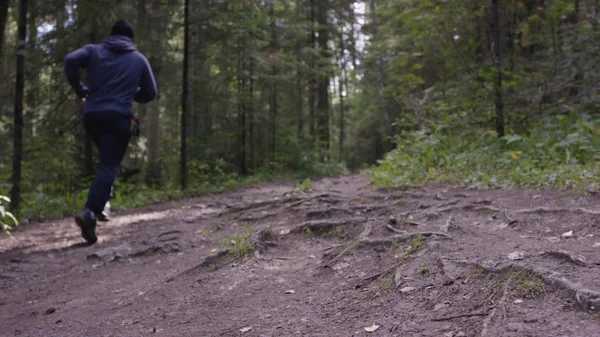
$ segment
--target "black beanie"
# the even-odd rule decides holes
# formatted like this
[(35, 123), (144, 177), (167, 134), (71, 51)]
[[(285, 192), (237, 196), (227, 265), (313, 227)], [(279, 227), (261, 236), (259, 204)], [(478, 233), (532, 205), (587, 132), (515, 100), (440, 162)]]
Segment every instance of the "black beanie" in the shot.
[(132, 39), (134, 38), (134, 29), (132, 25), (128, 22), (124, 20), (118, 20), (114, 25), (112, 28), (110, 36), (111, 35), (121, 35), (126, 36)]

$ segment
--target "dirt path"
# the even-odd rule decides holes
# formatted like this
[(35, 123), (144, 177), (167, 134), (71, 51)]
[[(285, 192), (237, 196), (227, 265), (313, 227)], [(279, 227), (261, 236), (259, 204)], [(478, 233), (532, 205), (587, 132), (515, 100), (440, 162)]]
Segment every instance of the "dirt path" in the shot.
[[(358, 336), (600, 336), (600, 197), (572, 197), (550, 191), (520, 190), (466, 190), (445, 186), (406, 187), (375, 191), (361, 176), (351, 176), (314, 181), (312, 193), (294, 192), (294, 183), (269, 184), (242, 191), (165, 204), (121, 215), (99, 228), (99, 244), (90, 247), (82, 245), (71, 219), (25, 227), (14, 234), (18, 240), (0, 239), (0, 336)], [(379, 327), (371, 334), (364, 329)]]

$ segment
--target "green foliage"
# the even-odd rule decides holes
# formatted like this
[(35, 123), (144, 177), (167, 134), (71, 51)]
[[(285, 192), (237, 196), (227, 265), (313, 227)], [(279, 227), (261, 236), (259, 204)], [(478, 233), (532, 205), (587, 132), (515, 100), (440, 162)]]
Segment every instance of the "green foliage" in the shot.
[(595, 119), (587, 115), (575, 116), (562, 115), (546, 119), (531, 128), (528, 133), (519, 134), (511, 133), (498, 140), (495, 132), (483, 129), (460, 133), (440, 127), (432, 130), (408, 131), (397, 137), (398, 148), (392, 151), (378, 165), (367, 171), (377, 185), (393, 185), (409, 183), (443, 182), (460, 183), (470, 186), (487, 187), (531, 186), (540, 187), (561, 187), (577, 189), (599, 189), (600, 166), (597, 162), (597, 154), (600, 150), (600, 119)]
[(11, 212), (7, 211), (5, 207), (6, 204), (10, 203), (10, 199), (4, 195), (0, 195), (0, 232), (4, 233), (10, 237), (11, 237), (10, 231), (14, 228), (11, 226), (18, 226), (18, 222)]
[(296, 190), (297, 190), (303, 193), (310, 193), (312, 190), (312, 183), (309, 177), (301, 182), (296, 184)]
[(235, 258), (235, 259), (243, 257), (250, 253), (254, 251), (255, 247), (251, 239), (254, 232), (256, 226), (254, 225), (247, 229), (244, 233), (235, 235), (231, 237), (227, 238), (222, 241), (221, 246), (224, 249), (229, 249), (229, 257)]

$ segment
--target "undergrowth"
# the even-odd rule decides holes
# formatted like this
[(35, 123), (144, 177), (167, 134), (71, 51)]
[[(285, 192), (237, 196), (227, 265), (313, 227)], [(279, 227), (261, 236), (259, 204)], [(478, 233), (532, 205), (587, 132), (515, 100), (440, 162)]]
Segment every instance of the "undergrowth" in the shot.
[(486, 130), (471, 130), (459, 132), (441, 127), (425, 130), (404, 132), (396, 137), (397, 148), (386, 155), (379, 165), (368, 170), (367, 173), (376, 185), (383, 186), (422, 183), (459, 183), (471, 187), (532, 187), (545, 188), (554, 187), (578, 190), (600, 190), (600, 165), (597, 160), (600, 153), (600, 121), (584, 114), (576, 117), (562, 116), (555, 116), (531, 127), (527, 134), (510, 133), (499, 139), (494, 131)]
[[(117, 181), (115, 185), (115, 197), (110, 201), (112, 211), (119, 211), (141, 207), (152, 204), (213, 193), (230, 191), (265, 182), (289, 179), (305, 179), (311, 175), (330, 174), (336, 175), (343, 173), (342, 169), (335, 166), (323, 171), (276, 172), (262, 171), (249, 176), (225, 175), (208, 179), (194, 179), (186, 190), (181, 190), (179, 186), (173, 183), (168, 183), (154, 187), (149, 186), (142, 183), (124, 183)], [(23, 222), (49, 220), (71, 215), (83, 209), (87, 198), (88, 190), (85, 188), (76, 193), (58, 196), (40, 192), (32, 192), (23, 194), (19, 217)], [(0, 189), (0, 195), (4, 191)]]

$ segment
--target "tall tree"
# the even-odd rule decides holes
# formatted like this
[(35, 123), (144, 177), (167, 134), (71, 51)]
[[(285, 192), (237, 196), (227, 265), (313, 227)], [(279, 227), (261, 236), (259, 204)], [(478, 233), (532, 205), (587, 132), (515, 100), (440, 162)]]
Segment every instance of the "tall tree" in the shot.
[(189, 30), (190, 26), (189, 17), (189, 10), (190, 0), (185, 0), (184, 7), (184, 42), (182, 80), (181, 109), (181, 138), (180, 161), (180, 170), (181, 188), (186, 189), (188, 184), (187, 181), (187, 131), (188, 99), (188, 82), (189, 60)]
[[(319, 146), (329, 150), (329, 95), (330, 55), (328, 46), (329, 38), (328, 2), (324, 1), (318, 1), (319, 6), (317, 12), (318, 36), (317, 40), (320, 53), (320, 63), (319, 72), (317, 78), (317, 96), (318, 100), (317, 104), (318, 126)], [(321, 157), (324, 158), (324, 152)]]
[(499, 12), (499, 7), (498, 0), (492, 0), (493, 32), (493, 62), (497, 72), (497, 79), (495, 83), (495, 107), (496, 131), (499, 137), (503, 137), (505, 128), (504, 123), (504, 104), (502, 94), (502, 85), (503, 77), (501, 57), (501, 48)]
[(8, 12), (10, 1), (11, 0), (0, 0), (0, 59), (2, 58), (2, 54), (4, 43), (4, 33), (7, 21), (8, 16)]
[(28, 0), (20, 0), (18, 26), (18, 35), (17, 58), (15, 88), (14, 115), (13, 154), (11, 200), (11, 209), (18, 213), (20, 208), (21, 194), (21, 175), (23, 152), (23, 102), (24, 90), (25, 64), (27, 25)]

